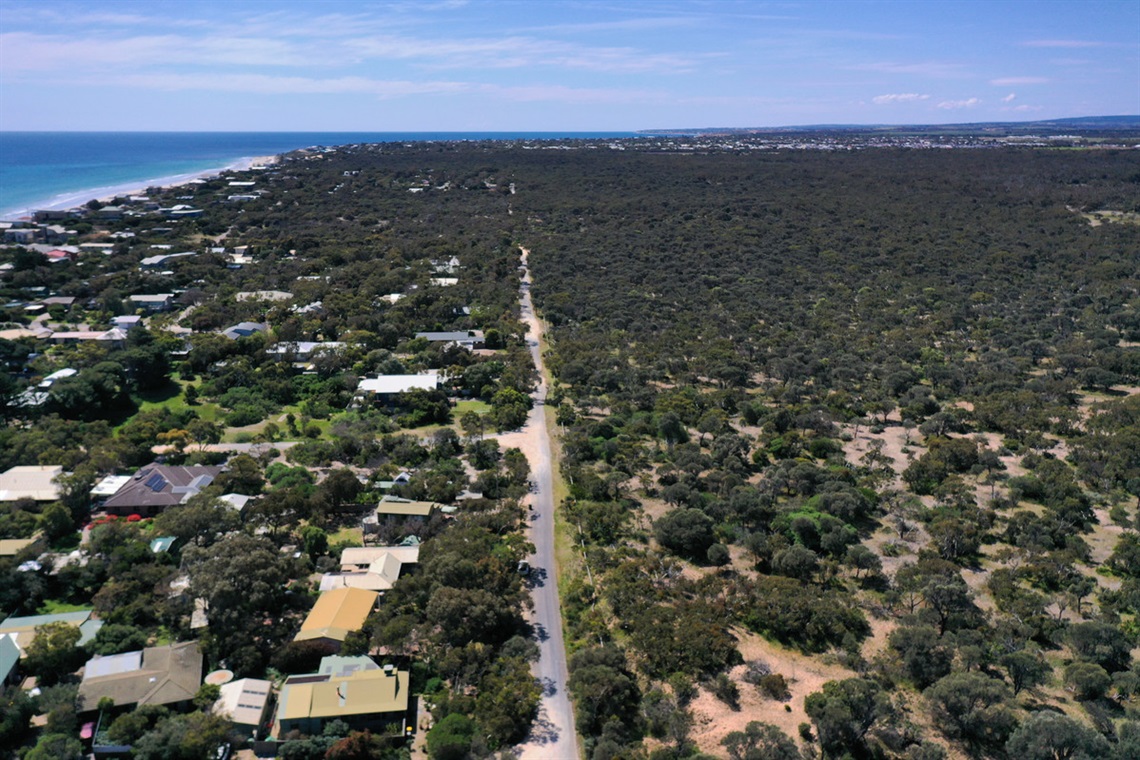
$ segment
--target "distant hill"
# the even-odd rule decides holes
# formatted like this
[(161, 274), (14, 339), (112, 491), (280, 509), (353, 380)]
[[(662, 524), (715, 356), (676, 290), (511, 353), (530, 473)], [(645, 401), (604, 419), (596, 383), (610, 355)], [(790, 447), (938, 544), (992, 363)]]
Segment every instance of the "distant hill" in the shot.
[(834, 124), (798, 125), (771, 127), (726, 127), (682, 128), (639, 130), (638, 134), (673, 135), (778, 133), (801, 132), (859, 132), (922, 133), (941, 132), (989, 134), (1023, 134), (1046, 131), (1051, 132), (1059, 130), (1082, 132), (1102, 131), (1121, 132), (1140, 131), (1140, 115), (1115, 115), (1066, 118), (1025, 122), (982, 122), (953, 124), (899, 125), (873, 124)]

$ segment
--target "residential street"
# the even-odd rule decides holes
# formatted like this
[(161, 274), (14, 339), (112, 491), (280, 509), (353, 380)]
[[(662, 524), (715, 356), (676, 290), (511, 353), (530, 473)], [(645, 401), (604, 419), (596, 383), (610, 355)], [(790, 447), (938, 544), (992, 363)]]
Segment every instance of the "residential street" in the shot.
[(535, 667), (535, 674), (541, 682), (544, 694), (539, 714), (529, 740), (519, 747), (522, 760), (577, 760), (580, 756), (572, 709), (566, 685), (568, 676), (554, 556), (554, 511), (551, 455), (544, 404), (548, 389), (542, 375), (543, 366), (540, 351), (541, 326), (534, 312), (530, 289), (531, 280), (527, 262), (528, 250), (522, 249), (523, 276), (520, 291), (521, 318), (529, 325), (527, 339), (540, 379), (534, 398), (535, 402), (524, 431), (532, 444), (524, 449), (531, 454), (532, 479), (536, 487), (530, 497), (533, 508), (531, 538), (535, 546), (535, 555), (531, 558), (534, 607), (531, 620), (538, 634), (540, 658)]

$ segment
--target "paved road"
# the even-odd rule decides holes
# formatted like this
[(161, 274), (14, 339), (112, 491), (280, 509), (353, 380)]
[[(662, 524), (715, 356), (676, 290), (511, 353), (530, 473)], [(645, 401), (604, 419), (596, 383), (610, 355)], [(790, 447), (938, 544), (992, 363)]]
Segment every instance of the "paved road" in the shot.
[(545, 412), (545, 401), (548, 389), (542, 374), (543, 365), (540, 350), (541, 325), (534, 312), (530, 291), (531, 278), (527, 267), (527, 251), (523, 248), (522, 263), (524, 269), (520, 294), (521, 314), (529, 329), (527, 339), (534, 362), (540, 373), (540, 381), (534, 396), (535, 403), (524, 430), (534, 437), (534, 461), (530, 462), (535, 489), (531, 496), (532, 511), (531, 539), (537, 549), (531, 559), (534, 608), (531, 619), (538, 635), (540, 657), (534, 671), (544, 690), (538, 718), (527, 742), (520, 746), (521, 760), (579, 760), (580, 752), (574, 726), (573, 712), (566, 686), (568, 676), (554, 554), (554, 512), (551, 455)]

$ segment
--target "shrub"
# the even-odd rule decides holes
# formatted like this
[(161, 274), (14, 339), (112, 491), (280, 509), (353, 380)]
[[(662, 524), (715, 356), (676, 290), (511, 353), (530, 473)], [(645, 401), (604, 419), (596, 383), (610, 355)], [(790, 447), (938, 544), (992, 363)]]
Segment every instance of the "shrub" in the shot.
[(781, 701), (785, 701), (791, 698), (791, 695), (786, 680), (781, 674), (775, 673), (761, 677), (758, 687), (763, 694), (772, 699)]

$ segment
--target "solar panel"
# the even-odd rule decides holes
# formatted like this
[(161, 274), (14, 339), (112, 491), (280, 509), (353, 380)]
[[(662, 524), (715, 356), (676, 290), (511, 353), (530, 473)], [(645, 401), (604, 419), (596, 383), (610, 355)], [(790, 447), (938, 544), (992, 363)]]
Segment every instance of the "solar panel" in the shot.
[(165, 486), (166, 486), (167, 482), (163, 476), (159, 473), (153, 473), (144, 485), (156, 493), (162, 491)]

